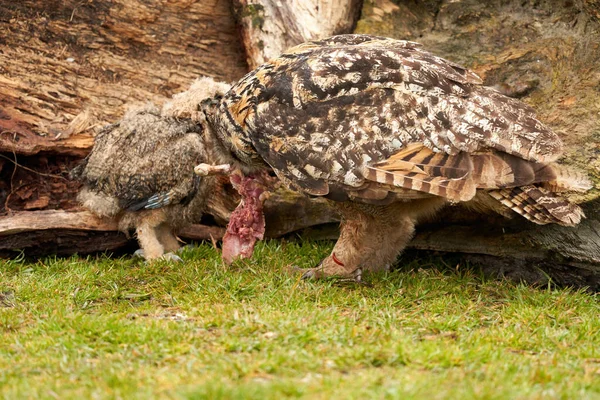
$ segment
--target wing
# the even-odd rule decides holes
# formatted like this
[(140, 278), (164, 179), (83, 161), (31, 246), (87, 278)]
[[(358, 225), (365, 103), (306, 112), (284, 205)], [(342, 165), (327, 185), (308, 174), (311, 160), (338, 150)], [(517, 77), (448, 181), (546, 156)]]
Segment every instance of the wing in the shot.
[[(167, 191), (162, 191), (158, 192), (152, 188), (146, 192), (150, 193), (154, 192), (154, 194), (148, 196), (144, 194), (131, 195), (131, 190), (126, 191), (119, 197), (120, 203), (120, 207), (129, 211), (136, 211), (144, 209), (148, 210), (161, 208), (173, 204), (181, 204), (185, 205), (189, 203), (196, 194), (200, 185), (201, 178), (196, 175), (178, 183), (177, 185), (172, 187)], [(141, 190), (136, 193), (141, 193)]]
[(193, 172), (193, 167), (199, 163), (205, 161), (204, 147), (201, 138), (201, 127), (193, 123), (161, 117), (158, 110), (146, 107), (126, 114), (119, 124), (111, 126), (97, 138), (93, 149), (88, 158), (81, 180), (93, 190), (118, 199), (121, 208), (133, 211), (143, 209), (154, 209), (177, 203), (185, 203), (191, 199), (198, 189), (200, 179)]
[[(417, 190), (458, 200), (470, 199), (478, 187), (507, 187), (542, 178), (529, 170), (543, 170), (543, 164), (556, 159), (561, 154), (561, 142), (555, 134), (537, 120), (531, 108), (481, 85), (480, 79), (465, 68), (427, 53), (409, 42), (371, 37), (367, 40), (356, 38), (349, 44), (340, 44), (333, 39), (325, 46), (310, 44), (297, 47), (254, 74), (248, 76), (225, 96), (222, 107), (237, 124), (245, 146), (251, 145), (279, 176), (296, 189), (315, 195), (339, 197), (349, 193), (353, 196), (376, 183), (389, 187)], [(239, 111), (241, 103), (245, 104), (243, 117)]]

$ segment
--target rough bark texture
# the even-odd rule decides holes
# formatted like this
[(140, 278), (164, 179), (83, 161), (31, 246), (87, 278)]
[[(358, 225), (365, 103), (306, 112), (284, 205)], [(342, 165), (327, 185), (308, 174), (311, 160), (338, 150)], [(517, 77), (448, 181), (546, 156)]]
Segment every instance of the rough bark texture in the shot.
[(363, 0), (291, 0), (287, 1), (267, 0), (233, 0), (236, 15), (241, 27), (241, 33), (247, 57), (247, 61), (252, 69), (272, 58), (279, 56), (282, 52), (291, 47), (306, 41), (330, 36), (336, 34), (351, 32), (360, 13)]
[[(550, 280), (557, 284), (591, 288), (594, 292), (600, 289), (600, 220), (589, 218), (576, 227), (568, 228), (555, 225), (538, 226), (522, 220), (519, 216), (509, 220), (496, 215), (485, 216), (474, 214), (457, 206), (447, 208), (433, 221), (418, 228), (416, 236), (409, 245), (410, 249), (467, 255), (466, 259), (482, 267), (487, 274), (495, 276), (506, 276), (513, 279), (535, 283), (546, 284)], [(584, 211), (590, 216), (594, 203), (584, 204)]]
[(186, 89), (191, 81), (202, 74), (228, 81), (236, 80), (247, 71), (228, 0), (149, 0), (40, 1), (32, 0), (19, 1), (1, 0), (0, 5), (0, 122), (0, 151), (31, 155), (43, 151), (82, 156), (92, 144), (92, 138), (81, 133), (93, 133), (94, 128), (116, 120), (121, 116), (128, 104), (135, 102), (162, 101), (165, 97)]

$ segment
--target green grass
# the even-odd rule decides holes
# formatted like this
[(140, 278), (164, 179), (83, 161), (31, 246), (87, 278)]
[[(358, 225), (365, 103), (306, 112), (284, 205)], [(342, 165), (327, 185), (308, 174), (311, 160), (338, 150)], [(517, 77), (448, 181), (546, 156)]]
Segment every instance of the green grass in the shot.
[(301, 282), (297, 274), (285, 273), (287, 266), (311, 267), (330, 251), (331, 244), (271, 242), (259, 245), (254, 259), (226, 269), (221, 263), (218, 252), (207, 245), (183, 253), (184, 264), (156, 263), (148, 266), (127, 257), (50, 258), (36, 262), (0, 261), (0, 395), (6, 398), (185, 398), (259, 399), (304, 398), (495, 399), (600, 398), (600, 302), (597, 295), (567, 289), (539, 288), (497, 280), (487, 280), (467, 266), (441, 267), (443, 260), (403, 260), (399, 271), (366, 277), (372, 286), (334, 282)]

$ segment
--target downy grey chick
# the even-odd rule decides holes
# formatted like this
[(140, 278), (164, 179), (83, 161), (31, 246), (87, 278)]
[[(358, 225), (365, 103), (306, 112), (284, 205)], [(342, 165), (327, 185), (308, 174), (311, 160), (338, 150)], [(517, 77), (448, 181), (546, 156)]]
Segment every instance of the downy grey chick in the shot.
[(141, 248), (138, 252), (147, 260), (153, 260), (161, 257), (173, 260), (181, 260), (172, 253), (181, 248), (174, 232), (189, 224), (199, 220), (206, 206), (207, 198), (215, 181), (215, 177), (200, 177), (194, 174), (194, 166), (212, 159), (210, 153), (202, 140), (207, 127), (202, 113), (197, 111), (199, 102), (203, 99), (223, 94), (229, 89), (229, 85), (215, 81), (210, 78), (200, 78), (185, 92), (178, 94), (160, 109), (150, 104), (127, 112), (121, 121), (105, 127), (97, 136), (92, 150), (83, 162), (73, 170), (71, 176), (84, 184), (77, 198), (82, 205), (100, 217), (118, 218), (119, 230), (125, 232), (134, 229)]

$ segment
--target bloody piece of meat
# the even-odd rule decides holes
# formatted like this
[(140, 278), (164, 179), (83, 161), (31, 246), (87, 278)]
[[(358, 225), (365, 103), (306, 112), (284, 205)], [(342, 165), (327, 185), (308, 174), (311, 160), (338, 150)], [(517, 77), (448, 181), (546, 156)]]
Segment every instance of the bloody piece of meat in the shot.
[(259, 175), (251, 175), (245, 176), (238, 170), (230, 175), (230, 180), (233, 186), (239, 193), (242, 199), (236, 209), (232, 212), (223, 241), (222, 256), (225, 263), (230, 264), (237, 258), (251, 258), (256, 241), (264, 239), (265, 229), (265, 220), (263, 210), (263, 203), (268, 197), (263, 177)]

